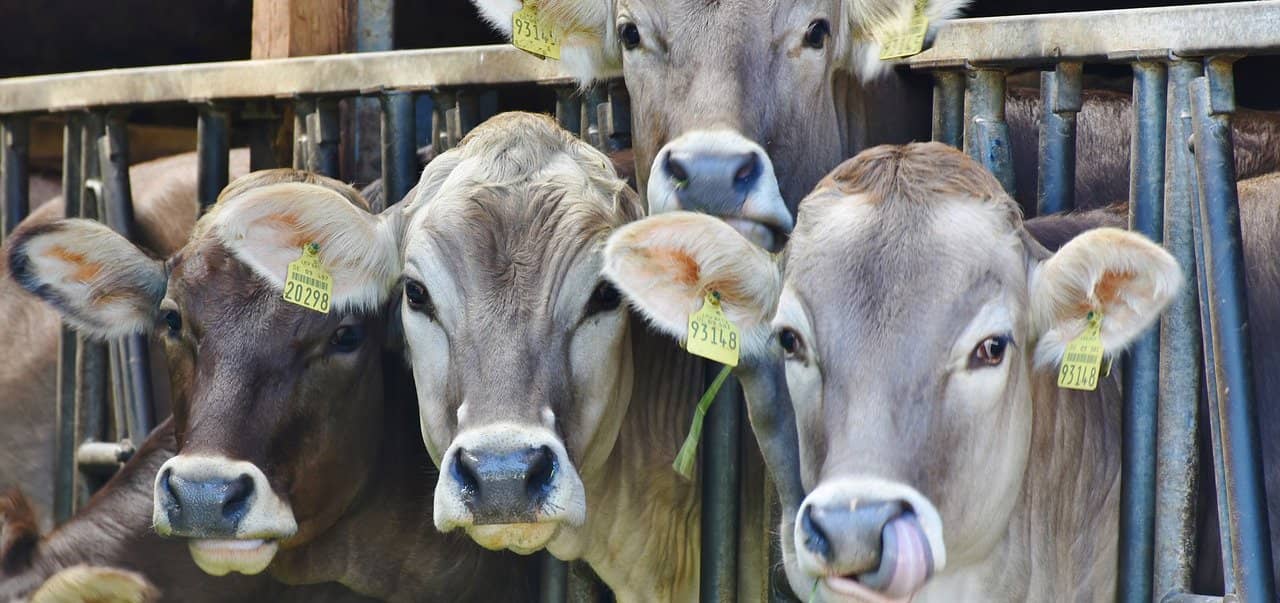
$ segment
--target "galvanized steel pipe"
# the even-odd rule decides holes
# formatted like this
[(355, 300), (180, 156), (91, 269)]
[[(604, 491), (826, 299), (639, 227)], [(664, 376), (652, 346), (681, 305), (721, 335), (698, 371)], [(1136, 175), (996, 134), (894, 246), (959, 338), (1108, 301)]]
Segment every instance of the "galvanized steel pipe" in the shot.
[(1046, 215), (1070, 211), (1075, 205), (1074, 183), (1076, 167), (1076, 116), (1082, 107), (1082, 64), (1073, 62), (1058, 63), (1054, 71), (1041, 73), (1041, 92), (1042, 114), (1040, 129), (1039, 146), (1037, 205), (1037, 215)]
[(198, 200), (202, 210), (214, 204), (223, 188), (228, 184), (229, 176), (230, 131), (228, 114), (224, 109), (211, 104), (200, 106), (197, 124), (197, 154), (198, 158), (197, 189)]
[(11, 115), (3, 118), (0, 124), (3, 149), (0, 161), (0, 173), (3, 179), (3, 198), (0, 203), (3, 207), (3, 226), (0, 230), (0, 243), (6, 238), (29, 213), (28, 164), (30, 129), (29, 118), (22, 115)]
[(383, 196), (383, 206), (372, 208), (377, 212), (400, 201), (416, 183), (419, 173), (415, 144), (416, 139), (415, 94), (404, 91), (387, 91), (381, 95), (381, 133)]
[(932, 140), (943, 143), (958, 149), (963, 148), (965, 121), (965, 76), (963, 72), (952, 70), (942, 70), (934, 72), (932, 123)]

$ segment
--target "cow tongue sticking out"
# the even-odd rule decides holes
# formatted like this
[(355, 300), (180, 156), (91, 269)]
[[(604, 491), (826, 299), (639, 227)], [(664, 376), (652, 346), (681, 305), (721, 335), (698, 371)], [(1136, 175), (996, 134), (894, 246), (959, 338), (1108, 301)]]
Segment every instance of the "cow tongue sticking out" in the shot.
[(932, 573), (933, 565), (927, 538), (914, 513), (908, 513), (885, 524), (881, 535), (882, 545), (880, 564), (876, 571), (850, 576), (828, 576), (823, 581), (828, 590), (836, 594), (874, 602), (905, 601), (921, 588)]

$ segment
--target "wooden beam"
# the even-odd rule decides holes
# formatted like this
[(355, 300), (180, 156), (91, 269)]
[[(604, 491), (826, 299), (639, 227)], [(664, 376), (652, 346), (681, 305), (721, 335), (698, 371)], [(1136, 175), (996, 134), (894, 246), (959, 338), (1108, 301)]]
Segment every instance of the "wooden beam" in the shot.
[(251, 59), (278, 58), (342, 53), (351, 49), (350, 34), (351, 23), (354, 19), (347, 0), (254, 0), (253, 6)]

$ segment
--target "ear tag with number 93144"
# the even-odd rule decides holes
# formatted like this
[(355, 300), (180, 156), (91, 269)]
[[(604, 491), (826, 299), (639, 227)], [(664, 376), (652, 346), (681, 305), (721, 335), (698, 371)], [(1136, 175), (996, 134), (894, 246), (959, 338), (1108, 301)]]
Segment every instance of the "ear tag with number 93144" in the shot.
[(702, 308), (690, 315), (686, 337), (685, 346), (689, 353), (715, 361), (735, 368), (739, 361), (740, 335), (737, 329), (725, 315), (720, 304), (720, 295), (718, 291), (712, 291), (706, 294)]
[(333, 288), (332, 276), (325, 269), (318, 257), (319, 247), (317, 243), (312, 242), (303, 246), (301, 257), (288, 265), (283, 298), (288, 302), (325, 314), (329, 312)]
[(512, 18), (512, 44), (518, 48), (542, 58), (560, 59), (560, 33), (549, 23), (542, 18), (536, 0), (525, 0), (521, 9), (515, 12)]
[(1087, 316), (1087, 326), (1081, 334), (1067, 344), (1060, 367), (1057, 384), (1061, 388), (1089, 391), (1096, 391), (1100, 375), (1100, 371), (1104, 355), (1100, 332), (1103, 316), (1101, 311), (1093, 310)]

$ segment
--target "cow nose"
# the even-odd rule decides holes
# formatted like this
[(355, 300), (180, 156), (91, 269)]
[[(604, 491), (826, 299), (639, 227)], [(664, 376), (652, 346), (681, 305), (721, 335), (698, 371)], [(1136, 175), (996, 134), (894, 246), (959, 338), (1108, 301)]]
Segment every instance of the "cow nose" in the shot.
[(666, 176), (674, 183), (676, 194), (683, 208), (718, 215), (730, 215), (738, 213), (748, 194), (756, 185), (762, 173), (762, 161), (759, 155), (753, 151), (735, 153), (731, 152), (684, 151), (673, 149), (667, 155), (662, 167)]
[(554, 453), (548, 446), (544, 445), (508, 451), (490, 451), (458, 448), (456, 460), (451, 466), (452, 476), (459, 486), (476, 525), (535, 522), (537, 514), (551, 492), (558, 462)]
[(232, 479), (187, 479), (174, 473), (171, 468), (165, 468), (160, 477), (157, 492), (159, 503), (166, 513), (174, 535), (204, 538), (233, 538), (249, 509), (255, 490), (254, 481), (248, 474), (242, 474)]
[(825, 506), (809, 505), (804, 508), (800, 518), (805, 547), (841, 574), (859, 574), (876, 570), (880, 565), (882, 549), (882, 532), (888, 523), (904, 514), (907, 506), (901, 501), (853, 501), (848, 504)]

